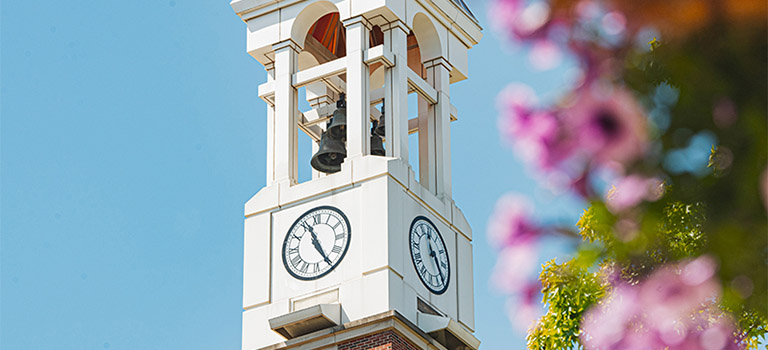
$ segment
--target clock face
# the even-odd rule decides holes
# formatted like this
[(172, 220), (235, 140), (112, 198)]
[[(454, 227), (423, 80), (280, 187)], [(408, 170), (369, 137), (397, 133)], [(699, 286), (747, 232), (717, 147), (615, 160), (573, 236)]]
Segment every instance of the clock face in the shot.
[(448, 255), (445, 244), (441, 235), (432, 222), (424, 216), (417, 216), (411, 224), (410, 233), (410, 250), (413, 264), (423, 284), (432, 292), (436, 294), (443, 294), (447, 289), (450, 279), (450, 267)]
[(298, 218), (289, 229), (283, 243), (282, 258), (287, 271), (294, 277), (301, 280), (310, 280), (317, 279), (331, 272), (342, 260), (349, 246), (351, 229), (348, 219), (339, 209), (328, 206), (322, 206), (310, 210)]

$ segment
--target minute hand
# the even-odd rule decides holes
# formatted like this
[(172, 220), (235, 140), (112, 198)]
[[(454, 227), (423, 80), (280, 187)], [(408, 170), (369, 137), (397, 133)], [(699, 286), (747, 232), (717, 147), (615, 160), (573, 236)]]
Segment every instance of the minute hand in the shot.
[(428, 241), (427, 245), (429, 249), (430, 253), (430, 255), (435, 263), (435, 266), (438, 272), (442, 282), (443, 281), (446, 280), (445, 279), (440, 268), (440, 267), (436, 252), (432, 249), (430, 237), (428, 237)]
[(324, 252), (320, 243), (315, 233), (312, 228), (305, 223), (301, 224), (310, 232), (312, 240), (312, 243), (315, 249), (320, 253), (324, 260), (324, 261), (330, 265), (332, 264), (331, 262)]

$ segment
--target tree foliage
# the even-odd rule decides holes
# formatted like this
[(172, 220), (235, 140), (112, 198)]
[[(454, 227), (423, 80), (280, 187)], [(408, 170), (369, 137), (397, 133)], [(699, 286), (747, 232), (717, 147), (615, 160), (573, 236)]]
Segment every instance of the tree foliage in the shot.
[[(495, 0), (493, 14), (497, 26), (515, 43), (534, 46), (553, 45), (576, 58), (582, 70), (582, 80), (551, 106), (537, 105), (527, 89), (514, 84), (500, 95), (502, 132), (534, 169), (551, 177), (566, 178), (564, 188), (589, 204), (574, 228), (540, 224), (517, 209), (512, 217), (502, 212), (522, 206), (507, 202), (497, 204), (490, 234), (506, 247), (535, 249), (536, 236), (551, 235), (574, 242), (572, 259), (559, 263), (552, 259), (543, 265), (538, 278), (547, 312), (530, 327), (528, 342), (529, 349), (587, 349), (660, 348), (678, 349), (705, 344), (717, 349), (756, 349), (768, 330), (768, 248), (766, 210), (768, 206), (768, 81), (768, 47), (765, 2), (749, 0), (680, 1), (568, 0)], [(621, 303), (629, 299), (651, 308), (665, 306), (676, 311), (661, 318)], [(603, 331), (587, 327), (588, 322), (604, 322), (609, 319), (623, 326)]]

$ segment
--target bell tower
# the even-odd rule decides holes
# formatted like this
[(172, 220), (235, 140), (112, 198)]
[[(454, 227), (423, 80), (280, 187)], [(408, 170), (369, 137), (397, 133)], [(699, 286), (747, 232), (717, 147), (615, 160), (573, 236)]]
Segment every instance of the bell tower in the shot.
[[(480, 342), (474, 336), (472, 229), (452, 198), (450, 125), (459, 115), (450, 98), (449, 85), (468, 78), (468, 50), (480, 41), (482, 29), (463, 0), (232, 0), (231, 7), (246, 24), (247, 50), (267, 71), (267, 80), (253, 89), (267, 106), (267, 146), (266, 185), (245, 204), (243, 319), (242, 349), (478, 349)], [(311, 164), (299, 164), (301, 132), (312, 140)], [(311, 180), (300, 182), (298, 169), (311, 169)], [(418, 137), (418, 150), (409, 150), (409, 138)], [(415, 115), (409, 115), (409, 94), (414, 105)]]

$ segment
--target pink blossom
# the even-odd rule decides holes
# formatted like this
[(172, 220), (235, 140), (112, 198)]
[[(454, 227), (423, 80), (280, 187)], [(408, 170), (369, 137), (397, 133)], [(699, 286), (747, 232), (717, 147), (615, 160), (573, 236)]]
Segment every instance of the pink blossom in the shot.
[(509, 294), (513, 294), (520, 293), (534, 276), (534, 273), (537, 267), (537, 256), (535, 247), (529, 243), (505, 247), (498, 255), (497, 262), (493, 270), (491, 280), (496, 288), (500, 291)]
[(614, 289), (612, 293), (600, 306), (591, 308), (584, 316), (585, 321), (582, 325), (582, 329), (587, 335), (587, 337), (582, 337), (584, 344), (587, 349), (613, 349), (625, 339), (627, 333), (631, 333), (633, 326), (632, 322), (638, 317), (639, 311), (637, 289), (628, 285), (620, 285)]
[(543, 40), (537, 40), (531, 48), (529, 59), (530, 63), (535, 69), (543, 71), (552, 69), (558, 66), (561, 62), (562, 56), (560, 48), (550, 40), (545, 39)]
[(645, 307), (649, 319), (659, 327), (671, 327), (673, 322), (697, 309), (700, 309), (718, 297), (719, 285), (711, 278), (714, 273), (714, 263), (709, 257), (702, 257), (681, 266), (666, 267), (659, 270), (646, 280), (640, 288), (641, 302)]
[(623, 164), (627, 164), (642, 156), (648, 146), (647, 119), (642, 109), (628, 91), (620, 88), (616, 88), (609, 92), (599, 92), (594, 89), (582, 89), (573, 106), (565, 111), (565, 121), (568, 127), (575, 135), (579, 148), (591, 155), (599, 162), (615, 161)]
[(516, 152), (526, 161), (546, 170), (550, 170), (570, 155), (571, 149), (563, 142), (560, 122), (551, 112), (538, 110), (534, 108), (537, 98), (531, 87), (521, 84), (511, 84), (501, 92), (497, 99), (498, 107), (500, 111), (499, 127), (504, 136), (508, 137), (512, 142)]
[(630, 175), (619, 179), (614, 187), (607, 194), (606, 203), (609, 209), (615, 213), (621, 212), (633, 207), (645, 200), (652, 201), (658, 200), (664, 194), (664, 188), (663, 181), (657, 178), (649, 178), (638, 175)]
[(547, 36), (548, 30), (554, 22), (551, 15), (551, 9), (547, 1), (536, 0), (526, 4), (526, 2), (521, 0), (494, 0), (489, 7), (489, 18), (493, 26), (498, 30), (505, 34), (509, 35), (509, 38), (515, 40), (541, 39)]
[(534, 224), (531, 218), (533, 207), (529, 201), (524, 197), (519, 195), (510, 193), (505, 195), (498, 200), (489, 221), (488, 228), (488, 237), (490, 242), (497, 247), (502, 247), (529, 242), (538, 235), (540, 230), (538, 226)]
[(538, 99), (533, 89), (527, 85), (520, 83), (512, 83), (500, 92), (496, 100), (497, 108), (500, 112), (499, 126), (503, 134), (508, 137), (515, 138), (523, 136), (528, 128), (530, 116), (533, 112)]
[(613, 11), (608, 13), (603, 16), (601, 23), (605, 32), (610, 35), (616, 35), (621, 33), (625, 31), (626, 25), (626, 20), (625, 16), (621, 13), (617, 11)]
[(541, 294), (541, 284), (537, 281), (526, 284), (520, 291), (518, 302), (508, 302), (507, 307), (508, 317), (519, 331), (526, 332), (534, 325), (536, 320), (543, 315), (542, 306), (540, 302)]
[(512, 23), (514, 18), (516, 18), (519, 14), (523, 5), (523, 0), (494, 0), (489, 6), (488, 16), (491, 23), (496, 29), (505, 33), (512, 32), (514, 27)]
[(597, 305), (588, 310), (583, 320), (581, 340), (587, 350), (625, 350), (656, 349), (685, 350), (692, 349), (723, 350), (742, 349), (733, 335), (735, 328), (732, 322), (713, 307), (719, 292), (719, 287), (713, 278), (715, 267), (714, 261), (708, 257), (701, 257), (690, 261), (661, 268), (644, 281), (637, 285), (619, 284)]

